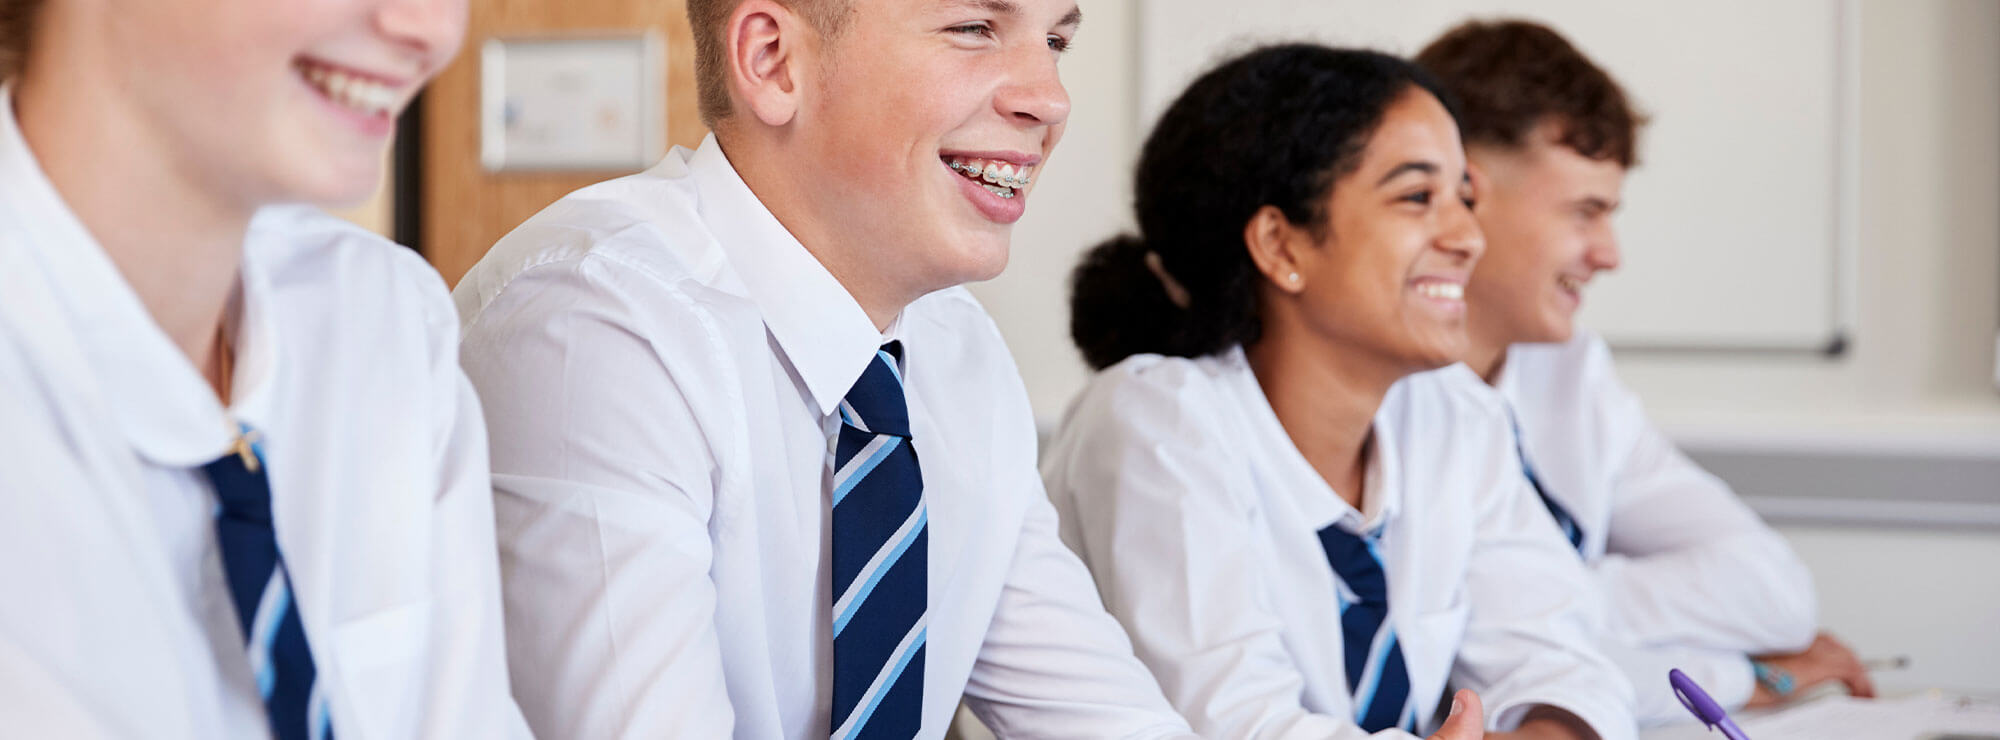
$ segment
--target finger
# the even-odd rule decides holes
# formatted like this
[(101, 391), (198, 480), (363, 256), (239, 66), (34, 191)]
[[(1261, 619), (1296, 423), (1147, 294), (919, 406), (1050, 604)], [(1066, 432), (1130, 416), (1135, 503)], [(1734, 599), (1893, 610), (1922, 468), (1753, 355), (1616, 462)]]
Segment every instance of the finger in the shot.
[(1872, 698), (1876, 696), (1876, 690), (1871, 676), (1866, 669), (1857, 662), (1854, 672), (1844, 680), (1852, 696), (1867, 698)]
[(1451, 713), (1437, 733), (1431, 736), (1429, 740), (1480, 740), (1484, 737), (1483, 720), (1483, 705), (1476, 692), (1461, 689), (1454, 695)]

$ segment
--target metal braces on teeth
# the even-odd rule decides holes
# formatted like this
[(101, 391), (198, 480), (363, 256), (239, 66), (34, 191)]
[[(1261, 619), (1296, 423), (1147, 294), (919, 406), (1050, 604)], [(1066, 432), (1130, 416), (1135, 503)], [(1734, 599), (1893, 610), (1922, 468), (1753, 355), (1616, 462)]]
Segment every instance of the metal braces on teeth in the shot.
[[(990, 176), (990, 181), (1004, 187), (1013, 188), (1023, 187), (1032, 182), (1032, 178), (1022, 175), (1003, 175), (996, 172)], [(967, 176), (988, 179), (989, 177), (985, 171), (975, 165), (970, 165), (958, 162), (951, 162), (947, 165), (955, 171)]]

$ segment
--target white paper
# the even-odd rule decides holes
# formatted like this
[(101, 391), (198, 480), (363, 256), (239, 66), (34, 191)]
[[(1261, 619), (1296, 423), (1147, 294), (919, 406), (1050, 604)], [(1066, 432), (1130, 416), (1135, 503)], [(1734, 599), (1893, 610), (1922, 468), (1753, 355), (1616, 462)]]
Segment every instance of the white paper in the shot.
[(1766, 716), (1738, 723), (1751, 740), (1919, 740), (1943, 733), (2000, 736), (2000, 703), (1960, 699), (1932, 693), (1892, 699), (1857, 699), (1844, 696), (1830, 697)]

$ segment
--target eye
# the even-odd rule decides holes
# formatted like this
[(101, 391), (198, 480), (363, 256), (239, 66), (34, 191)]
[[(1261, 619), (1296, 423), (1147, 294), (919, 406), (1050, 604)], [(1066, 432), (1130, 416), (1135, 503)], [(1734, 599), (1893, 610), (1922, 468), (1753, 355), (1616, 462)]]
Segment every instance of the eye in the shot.
[(970, 36), (976, 36), (990, 38), (994, 33), (993, 27), (988, 23), (982, 21), (950, 27), (945, 30), (949, 33)]
[(1433, 196), (1433, 191), (1426, 189), (1402, 196), (1399, 200), (1405, 202), (1426, 206), (1431, 204)]
[(1072, 44), (1070, 40), (1059, 35), (1052, 34), (1048, 36), (1047, 43), (1050, 49), (1059, 54), (1067, 51), (1071, 48)]

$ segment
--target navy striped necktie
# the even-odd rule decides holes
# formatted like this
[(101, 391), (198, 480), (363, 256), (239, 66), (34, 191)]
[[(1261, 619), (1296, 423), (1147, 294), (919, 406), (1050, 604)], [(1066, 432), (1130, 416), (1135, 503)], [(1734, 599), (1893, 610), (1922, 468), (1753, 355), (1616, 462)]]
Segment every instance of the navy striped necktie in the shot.
[(273, 735), (277, 740), (318, 740), (332, 737), (330, 719), (290, 582), (274, 534), (270, 488), (261, 446), (254, 442), (256, 432), (243, 425), (233, 452), (201, 467), (215, 488), (218, 504), (215, 515), (219, 546), (230, 592), (244, 637), (256, 685), (265, 706)]
[(1522, 428), (1510, 408), (1509, 413), (1517, 453), (1523, 473), (1552, 516), (1568, 542), (1580, 553), (1583, 547), (1583, 532), (1573, 516), (1548, 493), (1525, 452)]
[(901, 370), (901, 344), (892, 341), (881, 348), (839, 406), (841, 422), (835, 445), (831, 524), (834, 661), (833, 700), (830, 737), (836, 740), (855, 738), (912, 738), (921, 727), (926, 636), (928, 536), (922, 480), (911, 434)]
[(1379, 533), (1365, 537), (1348, 532), (1335, 524), (1319, 530), (1319, 538), (1335, 573), (1353, 597), (1342, 594), (1340, 615), (1347, 683), (1352, 697), (1356, 724), (1369, 733), (1395, 728), (1415, 730), (1415, 709), (1411, 704), (1408, 670), (1394, 627), (1388, 620), (1388, 586), (1377, 546)]

